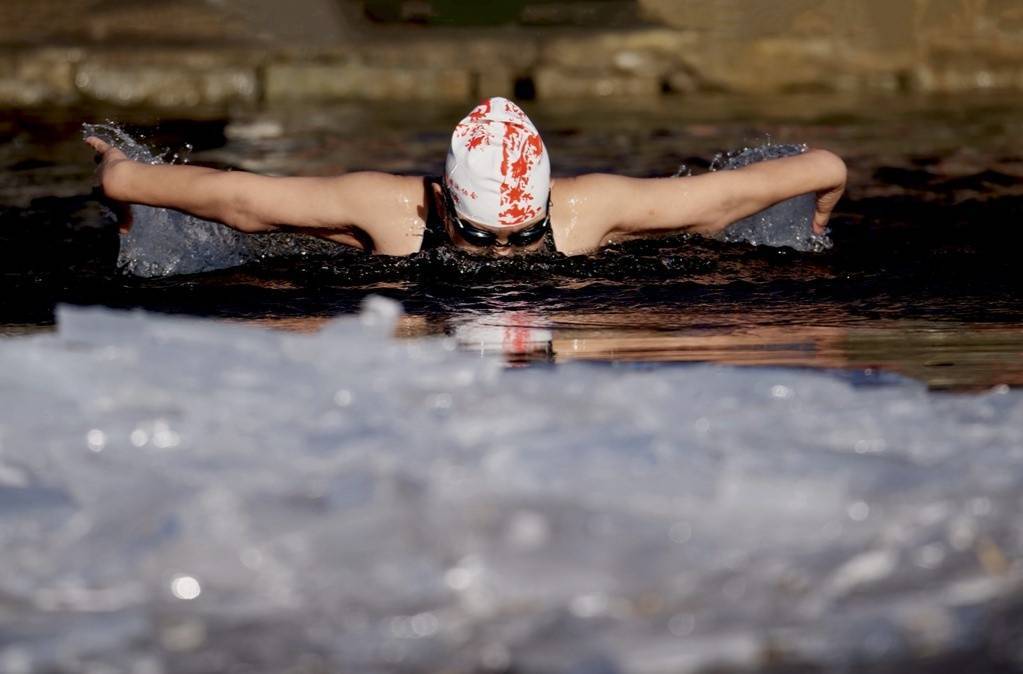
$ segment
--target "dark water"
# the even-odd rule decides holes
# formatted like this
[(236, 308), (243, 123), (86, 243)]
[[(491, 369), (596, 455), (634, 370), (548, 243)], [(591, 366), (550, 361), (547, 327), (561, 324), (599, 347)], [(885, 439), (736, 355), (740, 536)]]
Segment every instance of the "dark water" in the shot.
[[(583, 110), (569, 105), (530, 109), (551, 150), (557, 175), (604, 171), (640, 176), (671, 175), (682, 165), (704, 171), (716, 152), (770, 140), (827, 147), (841, 154), (850, 166), (850, 187), (832, 222), (833, 250), (810, 254), (684, 237), (624, 244), (588, 258), (480, 262), (457, 253), (437, 252), (404, 260), (375, 259), (315, 241), (301, 244), (302, 254), (212, 274), (142, 281), (121, 275), (115, 269), (118, 241), (114, 216), (91, 191), (90, 153), (78, 142), (80, 123), (113, 115), (5, 113), (0, 122), (6, 140), (0, 148), (0, 333), (11, 335), (49, 329), (57, 303), (98, 304), (251, 321), (287, 329), (312, 330), (332, 316), (353, 312), (367, 293), (379, 293), (400, 300), (407, 310), (398, 330), (405, 335), (455, 333), (468, 348), (505, 353), (510, 362), (587, 360), (664, 362), (701, 361), (843, 369), (857, 373), (900, 372), (939, 388), (964, 389), (1023, 385), (1023, 304), (1020, 300), (1019, 225), (1023, 211), (1023, 119), (1013, 101), (791, 99), (678, 101)], [(398, 109), (353, 105), (318, 109), (278, 110), (226, 118), (191, 112), (158, 119), (146, 112), (116, 114), (170, 156), (191, 145), (190, 161), (274, 173), (320, 175), (369, 168), (405, 173), (440, 172), (447, 136), (461, 109)]]

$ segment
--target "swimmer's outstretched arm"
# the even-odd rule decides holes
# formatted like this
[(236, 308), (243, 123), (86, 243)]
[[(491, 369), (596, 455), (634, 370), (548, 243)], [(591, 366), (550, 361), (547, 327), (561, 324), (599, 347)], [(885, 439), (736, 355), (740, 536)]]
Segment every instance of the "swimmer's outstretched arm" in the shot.
[(736, 170), (714, 172), (690, 177), (643, 179), (601, 175), (583, 176), (593, 184), (585, 186), (587, 193), (598, 194), (603, 202), (596, 211), (611, 214), (596, 233), (602, 242), (616, 233), (628, 233), (683, 231), (712, 234), (739, 220), (792, 197), (813, 192), (817, 198), (817, 207), (813, 223), (814, 232), (822, 233), (846, 187), (847, 169), (841, 158), (831, 152), (817, 149), (796, 156), (761, 162)]
[(97, 171), (102, 189), (107, 196), (117, 201), (176, 209), (205, 219), (219, 222), (246, 233), (268, 232), (283, 228), (299, 230), (358, 248), (373, 247), (376, 252), (403, 254), (404, 240), (400, 240), (384, 225), (402, 216), (393, 212), (402, 206), (393, 204), (393, 194), (400, 192), (409, 178), (374, 172), (357, 172), (335, 177), (270, 177), (239, 171), (226, 171), (187, 165), (150, 165), (130, 160), (119, 150), (97, 138), (91, 137), (85, 141), (102, 157)]

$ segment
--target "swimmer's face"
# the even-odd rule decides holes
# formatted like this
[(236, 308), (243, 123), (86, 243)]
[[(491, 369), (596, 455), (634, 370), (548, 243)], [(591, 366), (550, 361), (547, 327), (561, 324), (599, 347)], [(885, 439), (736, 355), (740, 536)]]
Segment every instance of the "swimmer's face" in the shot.
[[(442, 215), (449, 238), (458, 248), (482, 255), (490, 255), (502, 257), (539, 252), (543, 249), (546, 231), (550, 226), (547, 213), (515, 227), (495, 227), (466, 218), (455, 215), (441, 188), (437, 187), (435, 194), (438, 199), (437, 209)], [(492, 236), (474, 236), (474, 232), (485, 232)], [(477, 240), (484, 238), (490, 240), (482, 243)]]
[(506, 227), (496, 228), (463, 219), (468, 224), (479, 230), (492, 233), (496, 239), (493, 244), (483, 245), (476, 244), (469, 240), (461, 228), (454, 223), (450, 218), (445, 217), (445, 224), (451, 241), (460, 248), (475, 253), (483, 255), (492, 255), (502, 257), (539, 252), (544, 246), (544, 236), (539, 237), (531, 243), (524, 245), (514, 243), (516, 233), (532, 231), (536, 227), (541, 226), (547, 216), (543, 216), (518, 227)]

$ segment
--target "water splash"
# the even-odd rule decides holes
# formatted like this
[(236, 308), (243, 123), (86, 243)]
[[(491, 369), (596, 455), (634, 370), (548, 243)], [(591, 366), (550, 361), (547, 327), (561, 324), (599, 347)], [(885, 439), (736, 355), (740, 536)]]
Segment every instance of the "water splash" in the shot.
[[(141, 277), (156, 277), (207, 272), (241, 265), (259, 258), (259, 252), (253, 245), (252, 239), (223, 225), (169, 209), (138, 205), (131, 205), (132, 228), (121, 236), (117, 266), (128, 274)], [(94, 136), (120, 149), (132, 160), (154, 165), (167, 163), (142, 142), (114, 123), (99, 124), (82, 124), (83, 137)]]
[[(831, 248), (833, 244), (827, 234), (816, 234), (812, 228), (816, 205), (815, 194), (805, 194), (779, 203), (727, 227), (717, 238), (727, 242), (741, 242), (774, 247), (789, 247), (802, 252), (822, 252)], [(762, 145), (744, 148), (738, 151), (719, 154), (715, 157), (710, 167), (711, 171), (738, 169), (759, 162), (802, 154), (809, 150), (805, 144), (773, 144), (769, 141)]]
[(100, 124), (94, 124), (86, 123), (82, 124), (82, 138), (96, 137), (118, 148), (131, 160), (153, 165), (166, 163), (153, 152), (151, 148), (142, 142), (144, 138), (140, 136), (136, 137), (130, 134), (119, 125), (110, 121)]

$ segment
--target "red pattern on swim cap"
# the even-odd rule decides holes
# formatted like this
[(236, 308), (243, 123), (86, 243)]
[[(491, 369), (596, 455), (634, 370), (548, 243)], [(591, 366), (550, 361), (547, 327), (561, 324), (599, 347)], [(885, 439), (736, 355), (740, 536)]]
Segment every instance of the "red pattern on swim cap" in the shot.
[(516, 104), (501, 98), (492, 98), (479, 104), (457, 125), (453, 133), (445, 174), (448, 185), (475, 203), (456, 198), (458, 209), (464, 216), (495, 226), (517, 226), (541, 216), (547, 207), (546, 195), (550, 185), (550, 168), (543, 142), (535, 127), (523, 111)]
[(530, 172), (542, 156), (544, 150), (542, 142), (537, 134), (518, 124), (504, 121), (505, 131), (502, 146), (502, 160), (500, 168), (501, 174), (499, 224), (518, 225), (540, 215), (541, 209), (537, 206), (531, 204), (534, 198), (529, 185)]
[(490, 134), (486, 124), (481, 124), (491, 112), (492, 104), (490, 100), (486, 100), (471, 111), (468, 116), (457, 125), (454, 134), (455, 135), (466, 139), (466, 148), (471, 151), (484, 145), (490, 138)]

